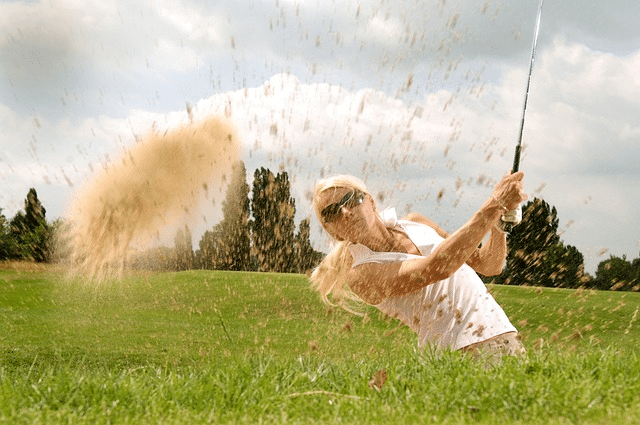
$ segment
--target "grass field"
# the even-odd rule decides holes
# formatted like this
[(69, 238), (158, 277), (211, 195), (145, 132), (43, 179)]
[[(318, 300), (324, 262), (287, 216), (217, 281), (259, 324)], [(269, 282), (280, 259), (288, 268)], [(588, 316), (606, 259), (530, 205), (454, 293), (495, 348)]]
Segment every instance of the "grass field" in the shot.
[(640, 343), (640, 294), (494, 286), (489, 288), (523, 335), (529, 352), (525, 359), (514, 359), (490, 370), (456, 353), (417, 352), (413, 333), (371, 309), (362, 318), (322, 304), (304, 276), (271, 274), (195, 271), (178, 273), (139, 274), (95, 287), (67, 277), (56, 268), (33, 269), (5, 265), (0, 270), (0, 423), (189, 423), (416, 423), (613, 424), (640, 423), (640, 362), (637, 349)]

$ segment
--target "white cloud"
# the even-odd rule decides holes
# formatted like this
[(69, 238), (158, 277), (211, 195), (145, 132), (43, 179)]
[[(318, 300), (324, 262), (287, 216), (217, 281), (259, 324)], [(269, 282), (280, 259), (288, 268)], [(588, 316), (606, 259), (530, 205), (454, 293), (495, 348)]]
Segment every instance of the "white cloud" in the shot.
[(133, 1), (51, 2), (24, 3), (20, 2), (0, 3), (0, 62), (1, 92), (6, 93), (12, 104), (24, 114), (32, 109), (60, 115), (67, 112), (77, 115), (86, 114), (86, 105), (101, 102), (114, 107), (154, 84), (158, 86), (172, 84), (168, 79), (171, 75), (181, 75), (207, 66), (207, 60), (223, 45), (228, 49), (229, 37), (224, 35), (229, 29), (220, 24), (224, 19), (213, 12), (207, 14), (196, 8), (174, 1), (160, 3), (132, 0)]
[(635, 100), (640, 97), (640, 82), (636, 71), (640, 65), (640, 52), (628, 57), (620, 58), (609, 54), (591, 51), (578, 44), (559, 39), (555, 41), (553, 50), (547, 51), (542, 57), (539, 66), (535, 71), (530, 106), (532, 115), (528, 119), (528, 153), (531, 160), (536, 161), (536, 167), (541, 167), (549, 171), (558, 170), (572, 171), (583, 175), (592, 173), (615, 174), (622, 171), (633, 172), (637, 167), (630, 153), (637, 152), (640, 144), (640, 122), (636, 118), (640, 112), (640, 108)]
[[(0, 95), (0, 123), (10, 141), (0, 149), (0, 180), (10, 186), (18, 208), (28, 188), (17, 185), (42, 184), (44, 192), (70, 190), (67, 179), (77, 186), (108, 155), (112, 158), (155, 122), (162, 128), (186, 121), (185, 99), (193, 105), (196, 118), (212, 113), (228, 114), (237, 124), (245, 143), (245, 157), (249, 166), (285, 167), (291, 175), (301, 215), (309, 211), (304, 204), (311, 183), (323, 173), (346, 172), (364, 176), (385, 203), (426, 212), (449, 228), (460, 225), (510, 166), (522, 108), (536, 4), (520, 7), (488, 2), (471, 7), (462, 0), (426, 3), (419, 0), (339, 2), (281, 0), (248, 2), (136, 1), (0, 3)], [(530, 191), (558, 207), (561, 221), (574, 221), (565, 236), (584, 253), (607, 243), (632, 256), (639, 249), (626, 224), (640, 209), (624, 199), (639, 197), (637, 164), (639, 141), (640, 51), (623, 57), (596, 51), (567, 36), (590, 30), (594, 17), (561, 14), (577, 5), (546, 4), (526, 125), (522, 165)], [(592, 29), (592, 39), (629, 40), (633, 33), (613, 29), (614, 24), (627, 28), (634, 16), (605, 17)], [(602, 2), (602, 15), (617, 13)], [(9, 204), (7, 194), (0, 202), (4, 209)]]
[(378, 14), (371, 17), (368, 21), (365, 27), (365, 32), (369, 38), (376, 43), (397, 46), (397, 38), (403, 35), (405, 31), (400, 20), (388, 17), (386, 18)]

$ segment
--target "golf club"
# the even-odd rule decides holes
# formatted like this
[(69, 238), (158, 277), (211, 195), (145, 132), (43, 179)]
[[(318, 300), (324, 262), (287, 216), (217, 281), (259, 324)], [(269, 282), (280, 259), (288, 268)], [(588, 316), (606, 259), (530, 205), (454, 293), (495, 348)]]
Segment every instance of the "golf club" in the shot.
[[(525, 96), (518, 142), (516, 146), (513, 165), (511, 172), (514, 173), (519, 170), (520, 160), (524, 127), (530, 87), (532, 72), (534, 64), (536, 47), (539, 31), (542, 9), (544, 0), (540, 0), (537, 17), (532, 46), (531, 53), (530, 65)], [(500, 218), (503, 223), (503, 229), (508, 232), (510, 232), (514, 226), (520, 222), (522, 218), (522, 209), (520, 205), (516, 209), (509, 211)]]

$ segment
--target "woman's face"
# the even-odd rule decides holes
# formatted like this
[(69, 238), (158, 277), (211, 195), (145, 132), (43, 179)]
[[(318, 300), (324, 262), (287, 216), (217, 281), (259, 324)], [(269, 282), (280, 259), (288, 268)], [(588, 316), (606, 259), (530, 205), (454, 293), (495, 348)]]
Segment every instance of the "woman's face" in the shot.
[(375, 208), (372, 197), (357, 190), (346, 188), (330, 188), (320, 193), (317, 200), (319, 209), (322, 213), (321, 221), (324, 228), (338, 240), (347, 240), (353, 243), (357, 243), (363, 239), (370, 230), (376, 218)]

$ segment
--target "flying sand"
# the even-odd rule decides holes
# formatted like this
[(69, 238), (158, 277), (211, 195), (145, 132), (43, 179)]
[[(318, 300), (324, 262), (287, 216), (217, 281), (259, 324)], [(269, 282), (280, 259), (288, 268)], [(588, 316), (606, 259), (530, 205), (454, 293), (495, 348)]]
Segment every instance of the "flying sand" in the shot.
[(77, 192), (67, 215), (67, 225), (61, 239), (66, 243), (66, 256), (73, 273), (99, 280), (122, 273), (132, 244), (149, 244), (159, 232), (196, 208), (203, 195), (211, 189), (223, 185), (230, 174), (232, 165), (240, 157), (240, 144), (233, 126), (222, 118), (212, 117), (200, 122), (194, 123), (160, 134), (156, 130), (151, 131), (134, 146), (98, 173)]

